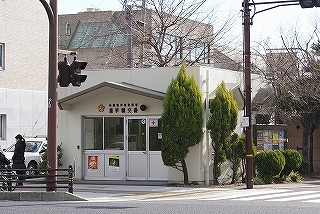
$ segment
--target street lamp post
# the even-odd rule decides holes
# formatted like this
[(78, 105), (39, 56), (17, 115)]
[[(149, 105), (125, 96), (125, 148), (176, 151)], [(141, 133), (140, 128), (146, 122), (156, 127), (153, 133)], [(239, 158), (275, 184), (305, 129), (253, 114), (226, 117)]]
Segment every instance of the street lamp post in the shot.
[[(57, 169), (58, 164), (57, 163), (57, 115), (57, 82), (58, 60), (58, 14), (57, 10), (58, 0), (50, 0), (50, 6), (46, 0), (40, 0), (44, 7), (47, 13), (49, 21), (49, 63), (48, 86), (48, 128), (47, 139), (48, 143), (47, 148), (47, 169)], [(47, 191), (56, 191), (57, 183), (57, 172), (53, 170), (54, 171), (49, 171), (49, 176), (48, 176), (46, 185), (47, 187)]]
[(250, 15), (249, 0), (244, 0), (243, 5), (243, 28), (244, 32), (243, 47), (244, 72), (245, 88), (245, 117), (248, 118), (249, 122), (247, 127), (245, 127), (246, 141), (246, 185), (248, 189), (253, 189), (253, 157), (252, 150), (251, 117), (251, 82), (250, 53)]

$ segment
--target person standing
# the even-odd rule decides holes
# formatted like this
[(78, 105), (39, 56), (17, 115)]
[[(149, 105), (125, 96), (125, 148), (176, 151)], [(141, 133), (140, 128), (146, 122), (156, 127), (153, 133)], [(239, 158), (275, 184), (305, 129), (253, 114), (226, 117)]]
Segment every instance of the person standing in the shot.
[[(13, 163), (12, 168), (15, 169), (26, 169), (25, 163), (25, 159), (24, 154), (26, 146), (25, 139), (19, 134), (15, 137), (16, 141), (13, 157), (12, 156)], [(23, 181), (25, 180), (26, 176), (26, 171), (22, 171), (18, 170), (16, 172), (18, 176), (17, 186), (23, 186)]]

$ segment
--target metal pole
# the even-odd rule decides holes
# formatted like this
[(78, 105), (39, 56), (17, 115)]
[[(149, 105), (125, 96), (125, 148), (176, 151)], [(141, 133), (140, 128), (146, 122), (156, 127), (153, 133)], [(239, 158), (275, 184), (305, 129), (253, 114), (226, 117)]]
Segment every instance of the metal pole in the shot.
[(127, 66), (128, 68), (132, 68), (133, 64), (132, 66), (132, 5), (127, 5), (126, 3), (125, 7), (127, 22)]
[(10, 165), (8, 165), (7, 170), (7, 182), (8, 188), (7, 186), (8, 190), (8, 191), (12, 191), (13, 190), (12, 187), (12, 179), (13, 181), (12, 174), (12, 169)]
[(146, 3), (145, 1), (147, 0), (142, 0), (142, 12), (141, 10), (142, 15), (141, 19), (143, 23), (143, 31), (141, 48), (140, 61), (140, 67), (144, 67), (144, 44), (145, 36), (146, 20)]
[(243, 16), (244, 42), (243, 46), (244, 68), (245, 90), (245, 117), (249, 117), (249, 126), (245, 128), (246, 138), (246, 183), (247, 189), (253, 189), (253, 163), (252, 144), (251, 121), (251, 86), (250, 53), (250, 24), (251, 26), (250, 17), (249, 0), (244, 0), (243, 5)]
[[(208, 185), (209, 185), (209, 180), (210, 176), (209, 175), (210, 155), (210, 151), (209, 146), (210, 148), (209, 137), (209, 130), (206, 129), (206, 160), (205, 177), (205, 184)], [(207, 69), (206, 74), (206, 101), (205, 103), (206, 107), (205, 112), (206, 117), (205, 124), (206, 124), (209, 117), (209, 72)]]
[[(58, 59), (58, 15), (57, 8), (58, 0), (50, 0), (50, 6), (52, 10), (53, 14), (53, 19), (50, 23), (49, 38), (49, 64), (48, 87), (48, 131), (47, 162), (47, 168), (52, 169), (57, 169), (57, 148), (56, 144), (57, 140), (57, 94), (57, 81)], [(53, 170), (50, 170), (49, 173), (47, 185), (47, 191), (56, 191), (57, 181), (57, 171)]]
[(68, 185), (69, 193), (73, 193), (73, 188), (74, 174), (74, 170), (72, 165), (69, 165), (68, 172), (69, 176), (68, 177)]

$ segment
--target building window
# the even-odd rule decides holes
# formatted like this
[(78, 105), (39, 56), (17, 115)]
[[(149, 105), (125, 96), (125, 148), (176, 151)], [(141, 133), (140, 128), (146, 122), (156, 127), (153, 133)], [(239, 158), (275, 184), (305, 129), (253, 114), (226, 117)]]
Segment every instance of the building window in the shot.
[(4, 70), (4, 44), (2, 43), (0, 43), (0, 70)]
[(124, 150), (124, 117), (84, 117), (84, 146), (85, 150)]
[(71, 36), (71, 31), (70, 24), (68, 23), (66, 23), (65, 28), (65, 32), (66, 30), (65, 35), (67, 36)]
[(6, 115), (2, 114), (0, 114), (0, 140), (5, 140), (6, 138)]
[(162, 124), (160, 118), (150, 118), (149, 121), (149, 151), (161, 151), (162, 137), (162, 128), (161, 130)]
[[(157, 32), (158, 42), (159, 45), (162, 44), (162, 48), (161, 46), (157, 47), (161, 50), (161, 55), (164, 56), (170, 57), (172, 56), (177, 59), (181, 58), (181, 38), (177, 36), (166, 34), (161, 39), (161, 34)], [(163, 44), (162, 42), (161, 40), (163, 40)]]
[(205, 43), (190, 39), (187, 39), (187, 48), (186, 52), (187, 60), (194, 61), (196, 61), (200, 63), (204, 63), (208, 64), (209, 62), (209, 45)]
[(124, 148), (124, 118), (122, 117), (105, 117), (104, 120), (104, 149), (107, 150), (123, 150)]

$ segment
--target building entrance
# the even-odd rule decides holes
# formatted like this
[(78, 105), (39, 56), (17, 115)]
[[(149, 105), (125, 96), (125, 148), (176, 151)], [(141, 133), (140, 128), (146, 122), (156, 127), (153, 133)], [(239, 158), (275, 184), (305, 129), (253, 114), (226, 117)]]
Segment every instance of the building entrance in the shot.
[(127, 143), (128, 147), (127, 156), (127, 164), (128, 170), (127, 179), (132, 180), (148, 180), (148, 152), (147, 137), (147, 117), (142, 117), (138, 118), (128, 117), (127, 122)]
[(162, 137), (160, 116), (128, 116), (124, 117), (84, 117), (84, 175), (84, 179), (90, 180), (168, 180), (168, 168), (163, 164), (161, 156), (161, 147)]

